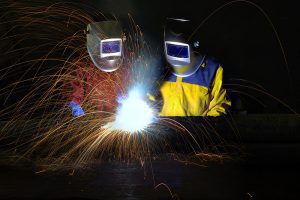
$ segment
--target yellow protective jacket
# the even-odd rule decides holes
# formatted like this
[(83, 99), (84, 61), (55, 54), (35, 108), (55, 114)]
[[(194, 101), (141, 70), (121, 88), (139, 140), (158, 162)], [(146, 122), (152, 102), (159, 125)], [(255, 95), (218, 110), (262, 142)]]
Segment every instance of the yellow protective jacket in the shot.
[(163, 100), (163, 105), (160, 113), (158, 114), (161, 116), (219, 116), (225, 112), (225, 108), (231, 105), (230, 101), (226, 99), (226, 90), (222, 88), (223, 69), (218, 62), (211, 58), (198, 56), (196, 59), (196, 63), (200, 66), (198, 70), (192, 75), (187, 77), (178, 77), (172, 74), (167, 80), (163, 82), (160, 88), (160, 92)]

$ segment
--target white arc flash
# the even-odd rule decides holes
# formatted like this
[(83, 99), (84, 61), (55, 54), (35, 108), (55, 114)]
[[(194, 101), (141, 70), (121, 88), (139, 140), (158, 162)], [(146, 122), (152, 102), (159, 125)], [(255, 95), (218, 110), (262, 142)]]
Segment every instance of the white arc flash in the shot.
[(147, 126), (153, 122), (154, 122), (155, 115), (152, 108), (148, 105), (146, 101), (143, 100), (141, 93), (138, 89), (134, 89), (129, 92), (129, 94), (127, 98), (123, 98), (119, 100), (120, 106), (117, 111), (116, 120), (112, 123), (111, 128), (112, 129), (124, 131), (132, 133), (144, 130)]

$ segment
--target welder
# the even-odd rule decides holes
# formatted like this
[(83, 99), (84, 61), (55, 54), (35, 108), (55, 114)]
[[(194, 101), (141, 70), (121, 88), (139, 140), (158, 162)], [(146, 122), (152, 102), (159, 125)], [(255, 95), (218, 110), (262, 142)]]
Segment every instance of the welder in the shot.
[(198, 40), (191, 39), (190, 37), (195, 29), (192, 25), (191, 21), (184, 19), (167, 18), (164, 30), (164, 52), (167, 63), (171, 70), (170, 75), (162, 83), (160, 89), (160, 94), (163, 102), (161, 110), (159, 114), (161, 116), (211, 116), (215, 117), (226, 113), (226, 109), (231, 105), (231, 103), (226, 96), (226, 91), (223, 87), (223, 68), (217, 60), (204, 54), (199, 53), (199, 48), (201, 45)]
[(75, 68), (70, 73), (73, 80), (68, 81), (66, 85), (70, 90), (68, 97), (69, 102), (68, 106), (72, 109), (72, 115), (76, 117), (84, 115), (85, 113), (82, 107), (83, 102), (87, 101), (96, 107), (97, 111), (113, 112), (116, 106), (117, 102), (116, 102), (118, 94), (122, 88), (122, 77), (126, 76), (125, 69), (120, 66), (124, 65), (124, 50), (123, 46), (125, 37), (119, 22), (114, 20), (110, 21), (104, 21), (88, 24), (86, 32), (86, 43), (89, 59), (83, 59), (74, 64)]

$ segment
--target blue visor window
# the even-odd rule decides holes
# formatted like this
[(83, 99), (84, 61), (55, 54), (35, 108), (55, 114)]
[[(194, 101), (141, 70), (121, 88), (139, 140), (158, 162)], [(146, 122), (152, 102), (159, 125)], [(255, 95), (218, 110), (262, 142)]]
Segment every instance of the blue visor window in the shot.
[(170, 56), (182, 58), (187, 58), (189, 57), (188, 46), (186, 46), (174, 44), (167, 43), (166, 46), (167, 50), (167, 54)]
[(119, 41), (109, 41), (105, 42), (102, 42), (102, 53), (115, 53), (120, 52), (121, 46), (121, 42)]

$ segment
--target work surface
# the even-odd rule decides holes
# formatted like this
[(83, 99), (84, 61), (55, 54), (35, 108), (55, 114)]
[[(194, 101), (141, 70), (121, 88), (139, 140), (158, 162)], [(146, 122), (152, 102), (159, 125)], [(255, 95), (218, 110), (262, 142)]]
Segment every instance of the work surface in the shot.
[(170, 159), (162, 158), (155, 160), (143, 167), (137, 162), (127, 163), (114, 161), (99, 163), (87, 169), (83, 170), (41, 171), (41, 168), (34, 165), (18, 163), (11, 165), (2, 162), (0, 168), (0, 199), (172, 199), (172, 197), (182, 199), (299, 199), (300, 157), (299, 132), (299, 119), (294, 116), (273, 115), (271, 116), (245, 116), (239, 117), (235, 121), (240, 133), (244, 153), (242, 159), (227, 160), (222, 163), (218, 162), (211, 162), (204, 166), (183, 163)]
[(147, 172), (144, 175), (144, 171), (138, 164), (110, 163), (106, 163), (85, 171), (76, 172), (72, 175), (66, 172), (52, 172), (40, 173), (35, 169), (28, 169), (5, 167), (1, 167), (0, 180), (0, 193), (1, 199), (171, 199), (171, 195), (167, 188), (159, 183), (166, 183), (171, 190), (173, 194), (177, 194), (180, 199), (299, 199), (299, 163), (276, 162), (248, 164), (229, 163), (209, 166), (205, 168), (191, 165), (185, 165), (172, 161), (153, 162), (153, 174), (157, 187), (155, 188), (152, 175)]

